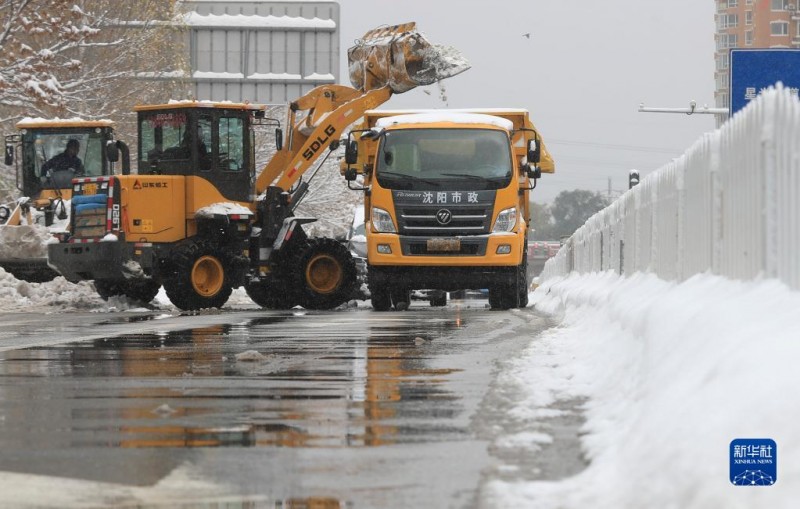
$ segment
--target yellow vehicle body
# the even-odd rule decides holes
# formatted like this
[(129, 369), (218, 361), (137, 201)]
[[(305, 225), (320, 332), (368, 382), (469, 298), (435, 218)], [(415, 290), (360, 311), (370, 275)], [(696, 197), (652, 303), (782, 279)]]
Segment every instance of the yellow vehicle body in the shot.
[(80, 146), (77, 155), (82, 162), (85, 176), (104, 176), (113, 172), (112, 161), (107, 160), (105, 149), (108, 144), (125, 145), (114, 140), (114, 124), (111, 120), (49, 119), (23, 119), (16, 124), (17, 132), (6, 136), (6, 165), (15, 167), (16, 185), (21, 197), (11, 204), (0, 204), (0, 266), (20, 279), (36, 282), (48, 281), (58, 274), (47, 265), (46, 246), (52, 232), (62, 231), (68, 224), (69, 203), (73, 194), (71, 180), (76, 170), (45, 172), (45, 163), (64, 150), (68, 140), (77, 140)]
[(263, 169), (255, 171), (255, 125), (281, 125), (277, 120), (265, 118), (265, 105), (219, 101), (180, 101), (136, 107), (138, 121), (137, 176), (74, 180), (72, 229), (60, 237), (60, 243), (48, 246), (48, 263), (70, 281), (92, 280), (101, 297), (121, 294), (146, 302), (153, 298), (161, 284), (172, 303), (183, 310), (222, 307), (235, 287), (243, 286), (255, 303), (267, 308), (290, 308), (298, 304), (311, 309), (331, 309), (350, 299), (356, 284), (356, 266), (347, 248), (335, 239), (308, 238), (301, 226), (315, 219), (295, 216), (294, 210), (309, 186), (302, 178), (328, 149), (335, 149), (344, 130), (359, 119), (366, 110), (378, 107), (395, 94), (457, 74), (469, 68), (467, 63), (431, 44), (410, 23), (368, 32), (353, 51), (348, 52), (351, 70), (360, 69), (352, 88), (340, 85), (324, 85), (313, 89), (289, 104), (285, 138), (281, 128), (275, 130), (277, 151)]
[[(477, 109), (473, 110), (423, 110), (367, 111), (362, 125), (353, 132), (372, 132), (358, 140), (358, 159), (356, 167), (363, 176), (363, 186), (370, 189), (365, 195), (365, 228), (367, 240), (370, 291), (378, 294), (378, 302), (373, 298), (373, 307), (384, 308), (387, 301), (384, 294), (399, 294), (388, 301), (402, 299), (410, 289), (458, 290), (487, 288), (496, 295), (507, 293), (513, 271), (526, 269), (527, 230), (530, 223), (529, 193), (534, 184), (527, 162), (531, 141), (539, 145), (538, 168), (541, 173), (554, 173), (554, 161), (539, 137), (525, 109)], [(470, 166), (483, 155), (473, 138), (478, 133), (496, 133), (493, 138), (505, 140), (505, 148), (495, 143), (496, 151), (510, 153), (510, 170), (506, 170), (506, 179), (496, 177), (497, 187), (482, 189), (473, 181), (481, 179), (477, 174), (470, 174)], [(424, 158), (426, 153), (431, 160), (443, 161), (448, 159), (462, 161), (453, 168), (464, 168), (464, 173), (444, 173), (440, 180), (427, 181)], [(392, 145), (386, 139), (397, 139), (403, 133), (413, 133), (416, 145), (404, 155), (400, 141)], [(386, 186), (381, 180), (382, 172), (395, 167), (410, 182), (388, 181)], [(390, 216), (394, 232), (379, 228), (371, 215), (384, 211)], [(515, 223), (505, 231), (495, 231), (501, 214), (510, 215), (514, 209)], [(447, 142), (436, 146), (434, 140), (438, 135), (424, 133), (447, 132)], [(390, 155), (400, 161), (381, 165), (379, 159)], [(507, 299), (496, 307), (517, 307)], [(439, 214), (444, 214), (447, 223), (439, 221)], [(390, 287), (388, 292), (382, 292), (381, 285)], [(416, 176), (410, 168), (421, 169)], [(384, 175), (399, 175), (394, 170)]]

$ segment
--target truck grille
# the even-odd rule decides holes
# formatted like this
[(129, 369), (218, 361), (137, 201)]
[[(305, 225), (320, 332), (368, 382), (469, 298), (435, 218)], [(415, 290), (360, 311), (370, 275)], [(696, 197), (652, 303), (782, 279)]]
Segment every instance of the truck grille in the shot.
[[(399, 205), (396, 210), (399, 224), (399, 234), (404, 235), (448, 236), (481, 235), (489, 232), (493, 206), (489, 205), (465, 206), (447, 206), (439, 207), (403, 205)], [(443, 210), (449, 211), (450, 218), (445, 224), (436, 217)]]

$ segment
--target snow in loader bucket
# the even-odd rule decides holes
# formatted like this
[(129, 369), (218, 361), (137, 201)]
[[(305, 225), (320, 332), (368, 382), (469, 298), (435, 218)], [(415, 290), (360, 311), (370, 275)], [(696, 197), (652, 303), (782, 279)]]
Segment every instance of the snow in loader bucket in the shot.
[(348, 50), (348, 59), (350, 79), (355, 88), (364, 91), (380, 88), (388, 85), (396, 93), (401, 93), (420, 86), (425, 86), (461, 73), (471, 68), (469, 62), (455, 48), (432, 44), (417, 30), (414, 22), (404, 24), (382, 27), (369, 31)]

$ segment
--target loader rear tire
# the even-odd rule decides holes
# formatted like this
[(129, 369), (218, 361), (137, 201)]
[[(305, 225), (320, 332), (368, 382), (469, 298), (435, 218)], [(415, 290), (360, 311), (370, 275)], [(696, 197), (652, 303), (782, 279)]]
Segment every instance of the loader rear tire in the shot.
[(300, 303), (305, 309), (319, 310), (332, 309), (350, 300), (357, 284), (356, 266), (351, 254), (342, 244), (333, 239), (325, 238), (309, 239), (307, 247), (300, 252), (293, 266), (292, 274)]
[(169, 276), (164, 278), (163, 286), (171, 302), (180, 309), (189, 311), (207, 308), (219, 308), (226, 303), (232, 292), (234, 280), (238, 270), (226, 252), (207, 240), (191, 240), (175, 248), (170, 256), (169, 262), (171, 269)]
[(125, 282), (123, 289), (124, 294), (130, 299), (146, 304), (152, 301), (158, 293), (161, 286), (159, 282), (152, 280), (130, 280)]
[(102, 299), (107, 301), (111, 297), (116, 296), (120, 296), (125, 294), (122, 281), (106, 280), (94, 280), (93, 284), (98, 294)]
[(266, 309), (281, 310), (285, 310), (290, 309), (299, 303), (296, 296), (289, 286), (285, 284), (269, 282), (271, 283), (260, 282), (244, 283), (245, 290), (249, 297), (258, 305)]
[(111, 280), (94, 280), (94, 286), (98, 294), (102, 299), (107, 301), (110, 297), (117, 296), (125, 296), (131, 300), (138, 301), (145, 304), (151, 302), (158, 292), (160, 288), (160, 283), (152, 280), (127, 280), (123, 281)]

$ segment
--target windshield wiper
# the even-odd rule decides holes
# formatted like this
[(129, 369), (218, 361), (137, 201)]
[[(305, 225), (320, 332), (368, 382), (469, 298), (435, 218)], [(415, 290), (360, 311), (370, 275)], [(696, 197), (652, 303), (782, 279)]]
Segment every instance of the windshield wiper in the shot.
[(441, 186), (440, 182), (431, 179), (427, 179), (411, 175), (401, 173), (397, 172), (387, 171), (378, 171), (378, 177), (383, 176), (387, 176), (391, 178), (398, 178), (402, 181), (403, 180), (417, 182), (422, 182), (439, 187)]
[(503, 176), (483, 176), (470, 174), (456, 173), (442, 173), (441, 175), (453, 177), (484, 181), (492, 181), (505, 180), (510, 176), (508, 174)]

